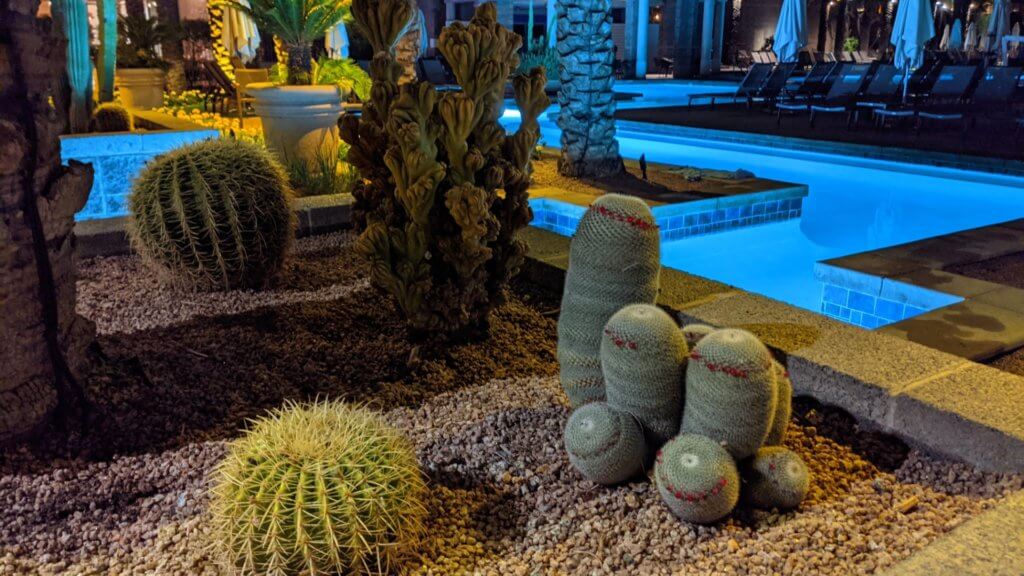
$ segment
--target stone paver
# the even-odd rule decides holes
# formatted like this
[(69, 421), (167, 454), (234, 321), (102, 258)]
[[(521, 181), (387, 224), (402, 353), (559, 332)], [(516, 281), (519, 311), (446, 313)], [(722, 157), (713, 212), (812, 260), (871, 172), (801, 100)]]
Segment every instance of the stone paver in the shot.
[(1000, 503), (996, 508), (970, 520), (901, 563), (886, 571), (882, 576), (1024, 576), (1024, 492), (1019, 492)]
[(878, 332), (904, 338), (923, 345), (977, 361), (986, 360), (1024, 345), (1024, 314), (1005, 307), (999, 307), (987, 304), (977, 299), (967, 299), (962, 302), (933, 310), (927, 313), (879, 328)]

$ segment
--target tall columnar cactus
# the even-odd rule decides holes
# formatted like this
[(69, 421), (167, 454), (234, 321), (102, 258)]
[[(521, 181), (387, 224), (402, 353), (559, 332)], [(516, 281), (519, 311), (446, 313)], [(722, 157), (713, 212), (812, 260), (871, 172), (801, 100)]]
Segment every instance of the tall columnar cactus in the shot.
[(574, 177), (601, 177), (619, 173), (624, 169), (615, 134), (615, 112), (613, 63), (615, 58), (615, 47), (612, 37), (612, 0), (557, 0), (557, 47), (560, 57), (560, 89), (558, 98), (561, 109), (558, 122), (562, 131), (559, 170), (563, 175)]
[(51, 4), (53, 14), (61, 19), (67, 41), (67, 75), (70, 92), (69, 111), (69, 127), (72, 132), (83, 132), (87, 129), (90, 118), (89, 111), (92, 94), (92, 66), (89, 51), (90, 34), (87, 9), (85, 0), (54, 0)]
[(320, 576), (342, 574), (379, 575), (395, 573), (415, 547), (424, 530), (426, 488), (413, 449), (399, 433), (385, 425), (375, 413), (338, 403), (319, 403), (307, 406), (287, 406), (256, 422), (247, 433), (230, 444), (227, 456), (217, 469), (210, 507), (216, 548), (231, 574), (298, 574)]
[(97, 60), (97, 65), (99, 84), (99, 102), (111, 102), (114, 98), (114, 79), (116, 64), (116, 58), (118, 42), (118, 13), (117, 0), (97, 0), (97, 8), (99, 20), (99, 38), (100, 42)]
[(682, 334), (670, 316), (661, 309), (649, 304), (633, 304), (625, 307), (613, 315), (604, 328), (600, 351), (600, 357), (608, 405), (618, 411), (631, 414), (640, 422), (649, 445), (659, 447), (678, 433), (683, 405), (683, 377), (688, 350)]
[(182, 147), (159, 157), (148, 165), (135, 181), (129, 201), (130, 214), (129, 233), (135, 249), (169, 281), (188, 288), (207, 289), (262, 288), (280, 271), (294, 234), (295, 220), (291, 204), (293, 195), (282, 167), (260, 146), (236, 140), (212, 140)]
[(609, 485), (622, 482), (638, 474), (643, 468), (647, 449), (643, 434), (637, 422), (630, 414), (612, 409), (609, 405), (603, 402), (593, 402), (575, 410), (567, 421), (564, 437), (565, 445), (571, 464), (592, 482)]
[(131, 131), (133, 128), (133, 122), (130, 112), (119, 104), (113, 103), (105, 103), (100, 105), (94, 110), (89, 123), (89, 130), (93, 132), (118, 132)]
[(715, 441), (704, 436), (692, 434), (681, 434), (664, 445), (657, 455), (655, 466), (655, 480), (661, 497), (671, 512), (684, 521), (703, 524), (715, 522), (732, 512), (739, 498), (740, 483), (736, 464), (728, 452)]
[(565, 282), (558, 328), (558, 355), (561, 383), (573, 407), (605, 397), (605, 388), (601, 369), (600, 352), (603, 329), (612, 315), (624, 306), (635, 303), (653, 304), (658, 292), (660, 268), (660, 244), (658, 230), (649, 207), (639, 198), (610, 194), (599, 197), (582, 217), (570, 246), (570, 260)]
[(686, 403), (683, 414), (681, 432), (705, 435), (722, 444), (737, 461), (753, 455), (764, 443), (769, 433), (776, 410), (776, 396), (773, 360), (767, 348), (751, 333), (736, 329), (722, 329), (705, 336), (692, 351), (686, 374)]
[(765, 441), (766, 446), (781, 445), (785, 437), (792, 415), (792, 385), (787, 369), (777, 362), (773, 360), (773, 369), (776, 388), (776, 407), (769, 434)]
[(809, 490), (810, 476), (806, 465), (799, 455), (783, 447), (769, 446), (760, 449), (753, 458), (744, 463), (742, 472), (745, 482), (743, 489), (743, 500), (760, 508), (794, 508), (802, 502)]
[(518, 233), (533, 218), (528, 202), (532, 151), (539, 136), (538, 116), (548, 105), (545, 71), (539, 68), (512, 78), (516, 101), (524, 120), (515, 134), (507, 134), (499, 123), (506, 81), (518, 65), (519, 36), (497, 24), (494, 4), (481, 4), (470, 24), (454, 23), (441, 33), (437, 47), (449, 63), (462, 90), (439, 95), (430, 84), (414, 82), (397, 86), (402, 67), (395, 61), (395, 43), (412, 16), (413, 7), (407, 0), (353, 0), (352, 13), (356, 23), (375, 51), (371, 72), (374, 83), (361, 117), (344, 116), (340, 135), (351, 147), (348, 159), (365, 179), (354, 188), (356, 225), (363, 229), (357, 247), (370, 264), (373, 283), (393, 295), (416, 331), (458, 333), (484, 328), (491, 309), (502, 303), (506, 286), (522, 265), (526, 248)]

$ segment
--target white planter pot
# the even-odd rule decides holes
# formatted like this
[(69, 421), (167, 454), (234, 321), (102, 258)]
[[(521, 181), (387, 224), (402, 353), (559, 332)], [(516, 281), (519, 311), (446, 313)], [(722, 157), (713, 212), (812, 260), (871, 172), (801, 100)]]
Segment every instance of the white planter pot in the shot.
[(115, 84), (119, 91), (119, 99), (126, 108), (147, 109), (160, 108), (163, 104), (163, 95), (165, 79), (165, 74), (163, 70), (157, 68), (153, 69), (146, 68), (142, 69), (117, 68), (115, 74)]
[(314, 165), (318, 154), (333, 153), (338, 144), (338, 133), (337, 122), (342, 112), (342, 94), (337, 86), (280, 86), (269, 83), (255, 83), (247, 86), (246, 91), (254, 100), (254, 108), (262, 123), (266, 145), (286, 165), (299, 161)]

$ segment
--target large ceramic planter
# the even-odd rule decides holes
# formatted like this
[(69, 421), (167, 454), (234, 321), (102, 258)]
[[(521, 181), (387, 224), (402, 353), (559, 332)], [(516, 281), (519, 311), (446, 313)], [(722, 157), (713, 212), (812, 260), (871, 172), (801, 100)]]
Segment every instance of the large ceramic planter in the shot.
[(115, 74), (115, 84), (119, 91), (119, 99), (126, 108), (149, 109), (158, 108), (163, 105), (163, 95), (165, 79), (165, 72), (157, 68), (143, 68), (139, 69), (125, 68), (117, 68)]
[(338, 144), (337, 122), (342, 112), (342, 94), (337, 86), (280, 86), (269, 83), (255, 83), (247, 86), (246, 91), (254, 100), (254, 108), (262, 123), (265, 141), (268, 147), (286, 166), (300, 161), (315, 167), (318, 154), (333, 153)]

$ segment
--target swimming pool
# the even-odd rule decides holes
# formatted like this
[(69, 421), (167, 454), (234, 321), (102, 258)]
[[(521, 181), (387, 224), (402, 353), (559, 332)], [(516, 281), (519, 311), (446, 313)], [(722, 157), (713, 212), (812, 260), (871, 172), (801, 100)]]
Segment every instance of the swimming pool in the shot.
[[(815, 262), (1017, 218), (1024, 217), (1024, 178), (1004, 175), (738, 143), (699, 140), (648, 132), (640, 128), (618, 131), (621, 153), (627, 158), (638, 158), (643, 152), (649, 161), (727, 170), (745, 168), (760, 177), (808, 185), (809, 191), (798, 218), (666, 242), (662, 246), (663, 265), (715, 280), (817, 312), (824, 312), (823, 292), (826, 286), (814, 276)], [(927, 308), (908, 307), (898, 318), (872, 315), (870, 320), (855, 323), (871, 328), (922, 312)], [(543, 141), (557, 146), (560, 135), (557, 126), (546, 117), (541, 125)], [(505, 117), (509, 128), (517, 124), (517, 111), (511, 109)], [(939, 298), (932, 307), (957, 300)]]

